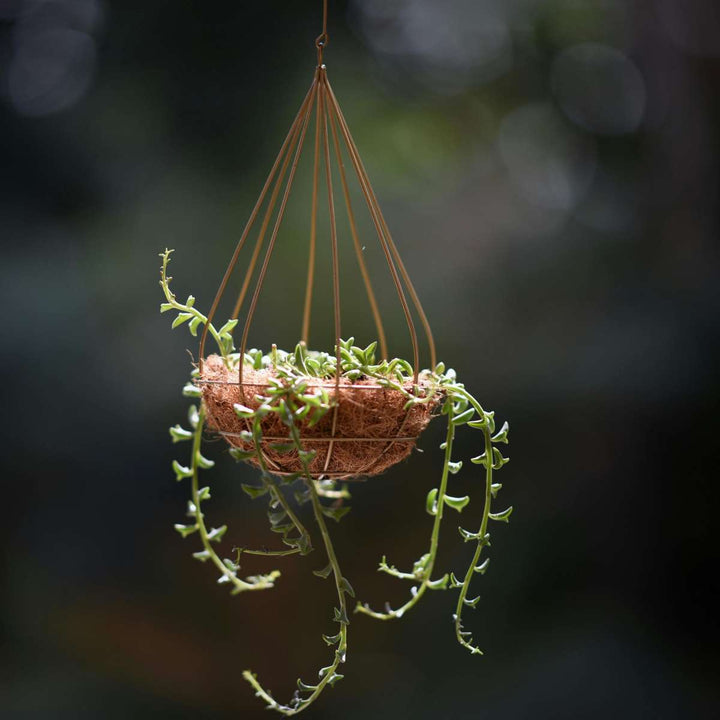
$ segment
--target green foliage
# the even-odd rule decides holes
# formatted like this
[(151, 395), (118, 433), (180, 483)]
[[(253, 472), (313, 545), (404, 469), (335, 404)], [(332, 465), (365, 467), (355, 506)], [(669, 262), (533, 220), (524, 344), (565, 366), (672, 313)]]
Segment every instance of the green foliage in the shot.
[[(502, 487), (499, 483), (493, 483), (493, 472), (500, 469), (508, 461), (493, 444), (508, 442), (509, 425), (505, 422), (500, 431), (495, 434), (494, 413), (485, 411), (474, 397), (457, 380), (454, 372), (440, 363), (432, 377), (445, 398), (442, 411), (447, 417), (447, 436), (441, 447), (444, 452), (444, 464), (439, 486), (431, 489), (426, 498), (426, 511), (434, 517), (429, 548), (413, 566), (412, 572), (403, 572), (388, 564), (384, 556), (381, 561), (379, 570), (399, 579), (414, 582), (410, 598), (396, 610), (386, 605), (385, 612), (371, 609), (367, 603), (358, 602), (354, 611), (381, 620), (398, 619), (415, 606), (427, 590), (460, 589), (453, 619), (457, 641), (473, 654), (483, 654), (473, 642), (471, 633), (464, 630), (462, 613), (465, 607), (475, 608), (481, 597), (468, 599), (468, 593), (474, 573), (485, 574), (489, 559), (478, 565), (483, 548), (490, 545), (490, 536), (487, 530), (489, 520), (508, 522), (512, 507), (497, 513), (491, 513), (491, 502)], [(447, 494), (449, 476), (458, 474), (463, 466), (462, 461), (453, 462), (451, 458), (456, 429), (463, 425), (481, 432), (483, 437), (483, 454), (470, 459), (472, 463), (483, 465), (485, 469), (485, 487), (483, 511), (480, 528), (474, 531), (459, 527), (459, 532), (464, 542), (475, 542), (475, 551), (471, 562), (461, 581), (452, 572), (446, 573), (438, 579), (433, 580), (444, 506), (460, 512), (470, 503), (470, 496), (455, 497)]]
[[(287, 704), (279, 703), (249, 669), (242, 674), (268, 708), (290, 717), (309, 707), (328, 686), (332, 687), (344, 676), (337, 671), (345, 661), (348, 647), (349, 598), (355, 598), (355, 590), (341, 571), (325, 518), (339, 522), (349, 510), (347, 486), (328, 479), (314, 479), (309, 467), (316, 453), (304, 449), (299, 424), (312, 426), (336, 407), (329, 389), (308, 383), (308, 379), (334, 379), (339, 375), (351, 381), (368, 378), (406, 395), (406, 409), (439, 398), (447, 421), (446, 439), (441, 446), (444, 458), (439, 484), (430, 490), (425, 498), (426, 510), (433, 518), (428, 547), (408, 572), (400, 571), (383, 557), (377, 569), (393, 577), (412, 582), (409, 599), (398, 608), (375, 612), (367, 603), (357, 602), (354, 611), (380, 620), (399, 619), (416, 605), (428, 590), (459, 591), (453, 619), (457, 641), (473, 654), (482, 654), (464, 627), (463, 610), (477, 607), (481, 597), (468, 597), (473, 576), (486, 573), (490, 558), (480, 559), (485, 546), (490, 546), (489, 521), (508, 522), (513, 507), (494, 513), (490, 507), (503, 485), (494, 481), (494, 474), (508, 462), (496, 445), (508, 443), (508, 423), (496, 431), (494, 413), (486, 411), (457, 379), (455, 371), (440, 363), (432, 370), (421, 371), (422, 391), (410, 363), (403, 359), (375, 360), (376, 342), (361, 349), (352, 338), (341, 341), (334, 354), (310, 351), (300, 342), (291, 353), (274, 346), (268, 354), (252, 348), (245, 353), (242, 362), (255, 369), (272, 369), (268, 384), (254, 409), (238, 404), (233, 407), (248, 429), (239, 434), (245, 446), (228, 451), (237, 461), (252, 460), (260, 470), (259, 484), (242, 484), (242, 490), (253, 500), (265, 500), (270, 529), (282, 546), (255, 550), (242, 546), (233, 548), (234, 558), (222, 557), (216, 551), (229, 529), (224, 525), (208, 528), (202, 505), (211, 499), (209, 486), (199, 487), (199, 473), (215, 464), (201, 454), (205, 407), (191, 404), (188, 414), (189, 430), (178, 424), (169, 429), (172, 443), (191, 442), (189, 465), (173, 460), (172, 468), (178, 481), (190, 479), (191, 495), (187, 511), (190, 522), (174, 525), (181, 537), (198, 536), (203, 547), (192, 556), (204, 564), (209, 560), (219, 573), (218, 583), (229, 585), (233, 594), (273, 588), (280, 574), (278, 570), (241, 579), (238, 574), (243, 554), (270, 556), (306, 555), (314, 550), (311, 537), (294, 506), (310, 505), (328, 562), (313, 572), (320, 580), (333, 580), (338, 601), (331, 618), (338, 632), (321, 636), (326, 645), (333, 648), (330, 664), (320, 669), (316, 684), (298, 679), (295, 694)], [(438, 575), (435, 569), (445, 508), (461, 513), (470, 503), (470, 495), (454, 496), (447, 493), (451, 478), (478, 464), (484, 469), (484, 501), (479, 529), (457, 528), (463, 541), (474, 544), (473, 557), (460, 578), (451, 570)], [(262, 420), (273, 413), (278, 416), (287, 429), (288, 439), (273, 445), (275, 451), (296, 453), (303, 470), (276, 480), (262, 452)], [(208, 319), (195, 308), (193, 295), (180, 304), (171, 290), (167, 269), (172, 250), (162, 253), (161, 284), (166, 300), (160, 310), (177, 312), (171, 327), (186, 325), (193, 336)], [(471, 458), (468, 466), (452, 457), (455, 434), (463, 426), (480, 433), (482, 440), (481, 454)], [(241, 360), (231, 337), (238, 320), (230, 320), (218, 330), (210, 324), (208, 329), (229, 369), (237, 369)], [(182, 389), (185, 397), (201, 398), (200, 388), (191, 381)]]

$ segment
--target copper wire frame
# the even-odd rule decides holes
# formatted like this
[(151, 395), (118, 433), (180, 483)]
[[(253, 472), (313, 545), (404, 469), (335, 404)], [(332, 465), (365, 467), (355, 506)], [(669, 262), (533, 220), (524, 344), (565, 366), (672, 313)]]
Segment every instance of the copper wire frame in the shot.
[[(328, 78), (322, 52), (328, 43), (326, 6), (324, 2), (323, 33), (315, 40), (318, 62), (312, 83), (288, 132), (228, 264), (213, 301), (199, 342), (199, 368), (202, 373), (208, 331), (237, 266), (239, 256), (267, 201), (253, 250), (230, 319), (237, 319), (247, 297), (271, 222), (272, 228), (242, 327), (239, 349), (238, 379), (237, 384), (244, 393), (244, 386), (259, 384), (243, 382), (243, 368), (249, 333), (286, 209), (312, 117), (315, 117), (309, 248), (302, 321), (301, 340), (307, 346), (309, 339), (317, 246), (320, 179), (323, 174), (327, 198), (332, 266), (332, 288), (336, 361), (340, 368), (341, 312), (336, 208), (333, 187), (333, 163), (339, 174), (355, 255), (376, 329), (380, 356), (388, 360), (387, 340), (379, 307), (363, 255), (343, 157), (342, 146), (356, 176), (402, 308), (412, 345), (413, 361), (413, 385), (417, 388), (420, 369), (420, 357), (418, 336), (411, 308), (412, 304), (424, 330), (432, 369), (436, 364), (436, 349), (429, 322), (384, 218), (357, 147)], [(336, 436), (338, 406), (336, 402), (325, 465), (327, 470)], [(339, 396), (341, 375), (337, 372), (334, 384), (335, 397)], [(397, 437), (386, 439), (390, 442), (383, 453), (395, 442), (415, 440)], [(324, 472), (320, 477), (344, 477), (348, 474)], [(342, 387), (368, 388), (372, 386), (355, 385)], [(400, 437), (405, 424), (404, 420), (398, 432)], [(196, 378), (199, 383), (213, 382)], [(306, 438), (314, 443), (322, 439)], [(385, 438), (372, 438), (381, 443)]]
[(315, 114), (315, 129), (309, 252), (302, 321), (301, 340), (308, 345), (315, 274), (320, 168), (324, 165), (330, 226), (332, 268), (334, 324), (338, 366), (340, 358), (339, 345), (341, 330), (337, 223), (332, 178), (331, 141), (341, 182), (355, 254), (376, 328), (380, 355), (384, 359), (388, 358), (387, 340), (381, 316), (359, 238), (341, 147), (342, 140), (358, 180), (399, 299), (411, 338), (415, 382), (420, 369), (418, 335), (410, 307), (411, 302), (422, 324), (429, 348), (431, 368), (436, 365), (436, 353), (432, 332), (419, 298), (388, 228), (355, 143), (327, 76), (326, 65), (319, 64), (310, 87), (290, 128), (231, 258), (212, 304), (200, 340), (199, 357), (202, 364), (209, 325), (213, 320), (237, 265), (240, 253), (245, 245), (269, 193), (270, 197), (264, 212), (256, 242), (230, 318), (237, 319), (247, 296), (281, 189), (285, 185), (243, 325), (240, 345), (239, 384), (242, 384), (243, 362), (249, 333), (290, 195), (312, 115)]

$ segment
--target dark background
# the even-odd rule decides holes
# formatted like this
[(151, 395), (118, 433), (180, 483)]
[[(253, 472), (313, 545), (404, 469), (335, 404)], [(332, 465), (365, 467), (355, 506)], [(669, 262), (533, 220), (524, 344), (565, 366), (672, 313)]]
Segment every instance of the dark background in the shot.
[[(346, 678), (307, 714), (317, 718), (710, 718), (718, 715), (717, 451), (719, 278), (717, 237), (720, 14), (714, 1), (359, 0), (332, 3), (326, 63), (386, 215), (436, 332), (440, 356), (513, 429), (499, 506), (515, 506), (510, 525), (493, 526), (492, 567), (475, 585), (484, 598), (467, 620), (486, 656), (470, 657), (453, 641), (451, 594), (433, 593), (400, 623), (352, 617)], [(188, 449), (170, 444), (167, 427), (184, 419), (187, 402), (180, 394), (197, 342), (159, 313), (158, 251), (177, 248), (171, 274), (178, 294), (193, 292), (205, 309), (313, 71), (320, 2), (0, 0), (0, 173), (3, 519), (0, 523), (0, 717), (35, 719), (268, 717), (240, 675), (249, 666), (282, 699), (288, 699), (298, 675), (308, 681), (330, 656), (319, 635), (331, 631), (332, 588), (309, 572), (325, 563), (319, 554), (276, 562), (283, 574), (275, 591), (231, 598), (209, 568), (192, 560), (197, 538), (182, 540), (171, 527), (183, 519), (188, 487), (175, 484), (169, 463)], [(421, 441), (425, 452), (383, 476), (355, 486), (351, 514), (333, 528), (345, 572), (363, 599), (400, 602), (408, 588), (374, 571), (381, 555), (405, 568), (425, 550), (430, 528), (423, 499), (437, 479), (443, 430), (438, 420)], [(308, 184), (301, 179), (250, 343), (291, 345), (299, 335), (299, 299), (308, 227)], [(271, 542), (261, 501), (252, 504), (238, 489), (254, 472), (231, 462), (216, 443), (209, 520), (230, 525), (227, 544)], [(350, 279), (343, 331), (369, 343), (374, 331)], [(460, 571), (469, 560), (450, 515), (444, 530), (443, 567)], [(480, 510), (481, 477), (468, 470), (453, 480), (453, 494), (475, 493), (462, 524), (471, 527)], [(380, 291), (397, 354), (409, 351), (389, 286)], [(331, 320), (321, 291), (315, 308), (315, 346), (329, 348)], [(461, 443), (460, 458), (477, 449)]]

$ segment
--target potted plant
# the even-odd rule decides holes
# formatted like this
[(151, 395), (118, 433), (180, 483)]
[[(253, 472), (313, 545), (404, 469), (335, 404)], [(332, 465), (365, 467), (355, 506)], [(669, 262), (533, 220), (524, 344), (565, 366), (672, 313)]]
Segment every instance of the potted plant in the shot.
[[(330, 663), (319, 671), (318, 680), (298, 681), (298, 690), (286, 705), (275, 699), (249, 669), (242, 674), (269, 708), (291, 716), (307, 708), (323, 691), (343, 677), (340, 670), (347, 658), (350, 617), (354, 613), (381, 620), (400, 619), (430, 590), (456, 591), (453, 617), (456, 640), (473, 654), (482, 653), (464, 624), (466, 608), (474, 608), (480, 600), (469, 593), (476, 574), (484, 575), (490, 559), (482, 556), (490, 541), (490, 522), (507, 522), (513, 507), (494, 513), (492, 505), (501, 487), (494, 475), (508, 461), (499, 448), (508, 440), (508, 423), (496, 428), (493, 412), (487, 412), (443, 362), (420, 372), (405, 359), (376, 360), (376, 341), (364, 348), (355, 346), (353, 338), (338, 342), (333, 352), (311, 352), (302, 341), (291, 352), (278, 349), (237, 351), (232, 337), (238, 320), (233, 318), (217, 329), (196, 307), (193, 295), (181, 303), (171, 289), (167, 272), (172, 250), (164, 250), (160, 281), (165, 298), (160, 311), (174, 313), (173, 327), (186, 324), (193, 336), (202, 328), (215, 342), (218, 352), (199, 358), (182, 393), (193, 399), (186, 426), (176, 425), (169, 430), (173, 441), (190, 445), (188, 457), (172, 462), (177, 480), (190, 480), (189, 521), (174, 526), (183, 537), (197, 536), (200, 548), (192, 556), (215, 567), (219, 582), (227, 584), (233, 594), (274, 588), (280, 574), (278, 570), (244, 578), (239, 575), (241, 554), (273, 556), (304, 555), (314, 551), (312, 535), (301, 519), (300, 507), (309, 504), (328, 564), (314, 574), (333, 580), (338, 597), (333, 612), (334, 631), (322, 638), (332, 650)], [(438, 483), (425, 498), (426, 511), (432, 518), (428, 544), (411, 568), (402, 572), (382, 557), (378, 570), (410, 584), (409, 599), (399, 607), (377, 611), (356, 598), (355, 590), (343, 573), (328, 529), (328, 520), (339, 521), (349, 509), (344, 500), (350, 496), (344, 483), (357, 477), (378, 475), (407, 456), (430, 419), (443, 415), (447, 428), (442, 450), (444, 462)], [(203, 509), (211, 490), (200, 478), (214, 463), (204, 455), (203, 440), (206, 432), (225, 438), (227, 450), (236, 460), (249, 463), (258, 469), (258, 483), (242, 487), (251, 498), (267, 500), (270, 529), (280, 540), (276, 549), (236, 549), (233, 556), (219, 550), (227, 526), (209, 526)], [(466, 428), (478, 434), (479, 452), (469, 463), (479, 466), (484, 483), (481, 498), (483, 505), (480, 527), (458, 528), (462, 541), (474, 547), (463, 572), (443, 571), (436, 567), (442, 522), (448, 513), (460, 512), (470, 503), (470, 496), (454, 496), (448, 493), (449, 478), (463, 470), (464, 460), (453, 457), (455, 433)]]

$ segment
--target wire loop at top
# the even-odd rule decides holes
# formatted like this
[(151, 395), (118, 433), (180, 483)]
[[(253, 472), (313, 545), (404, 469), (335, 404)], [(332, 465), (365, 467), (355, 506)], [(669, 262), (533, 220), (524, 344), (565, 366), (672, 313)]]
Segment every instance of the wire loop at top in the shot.
[(327, 46), (329, 42), (329, 38), (326, 32), (322, 32), (315, 40), (315, 45), (317, 52), (318, 66), (321, 66), (323, 63), (323, 51)]
[(323, 0), (323, 12), (322, 33), (315, 39), (315, 46), (317, 50), (318, 66), (322, 66), (323, 49), (328, 46), (329, 38), (327, 32), (328, 0)]

